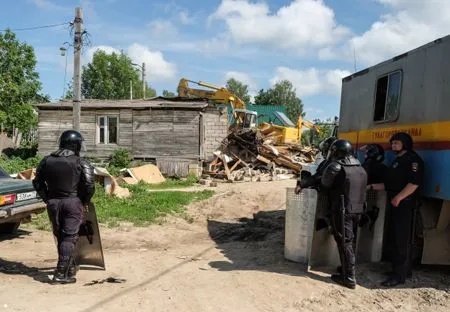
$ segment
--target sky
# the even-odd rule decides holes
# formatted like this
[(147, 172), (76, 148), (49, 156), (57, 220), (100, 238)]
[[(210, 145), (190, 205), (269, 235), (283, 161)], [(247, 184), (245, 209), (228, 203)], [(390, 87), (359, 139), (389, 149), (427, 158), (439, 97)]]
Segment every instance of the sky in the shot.
[[(302, 99), (307, 120), (331, 118), (339, 114), (341, 78), (447, 35), (450, 28), (450, 7), (447, 0), (246, 0), (7, 0), (3, 0), (0, 12), (0, 31), (6, 28), (16, 29), (73, 22), (76, 7), (83, 8), (84, 26), (89, 35), (90, 45), (83, 48), (82, 64), (86, 65), (90, 61), (95, 50), (100, 49), (110, 52), (123, 50), (136, 63), (146, 62), (146, 76), (149, 84), (161, 94), (164, 89), (175, 92), (180, 78), (206, 82), (222, 86), (232, 77), (247, 84), (251, 95), (256, 95), (260, 89), (270, 88), (279, 80), (288, 79), (293, 83), (298, 97)], [(60, 55), (60, 47), (73, 40), (67, 26), (59, 26), (28, 31), (16, 31), (19, 40), (33, 46), (38, 61), (37, 67), (42, 85), (42, 91), (56, 101), (62, 96), (65, 84), (73, 78), (73, 49), (69, 48), (67, 58)]]

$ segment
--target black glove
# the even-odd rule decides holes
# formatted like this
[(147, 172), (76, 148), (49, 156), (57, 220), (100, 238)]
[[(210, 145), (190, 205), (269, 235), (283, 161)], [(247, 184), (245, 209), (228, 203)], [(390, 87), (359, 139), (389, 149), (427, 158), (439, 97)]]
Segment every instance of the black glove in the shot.
[(327, 220), (324, 218), (319, 218), (321, 219), (317, 219), (315, 229), (316, 231), (320, 231), (321, 229), (328, 228), (329, 225), (328, 220)]

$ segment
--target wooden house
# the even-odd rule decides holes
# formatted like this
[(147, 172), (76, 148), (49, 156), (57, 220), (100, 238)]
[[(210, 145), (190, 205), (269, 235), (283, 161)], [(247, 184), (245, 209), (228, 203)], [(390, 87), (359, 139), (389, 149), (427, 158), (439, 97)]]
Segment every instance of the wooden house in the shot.
[[(120, 100), (82, 100), (81, 105), (80, 131), (85, 139), (87, 150), (83, 155), (103, 159), (109, 158), (117, 148), (127, 148), (134, 159), (141, 159), (155, 162), (163, 173), (170, 175), (186, 176), (191, 165), (201, 165), (201, 162), (210, 160), (214, 157), (213, 152), (219, 147), (222, 140), (226, 137), (228, 129), (228, 121), (226, 109), (218, 107), (203, 100), (195, 99), (169, 98), (157, 97), (152, 99)], [(61, 101), (56, 103), (45, 103), (37, 105), (38, 113), (38, 155), (45, 155), (57, 149), (59, 136), (63, 131), (73, 128), (72, 101)]]

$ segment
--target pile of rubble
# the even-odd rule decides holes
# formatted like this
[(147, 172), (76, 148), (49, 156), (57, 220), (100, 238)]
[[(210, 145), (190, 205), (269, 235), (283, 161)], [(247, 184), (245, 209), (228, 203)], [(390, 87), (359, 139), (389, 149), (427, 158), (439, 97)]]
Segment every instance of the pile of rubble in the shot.
[(219, 150), (215, 152), (215, 159), (207, 165), (203, 172), (203, 178), (209, 180), (215, 179), (233, 181), (267, 181), (289, 179), (294, 177), (299, 174), (302, 169), (302, 165), (314, 162), (317, 151), (310, 147), (306, 147), (295, 145), (285, 145), (281, 146), (271, 145), (272, 141), (270, 136), (265, 136), (256, 130), (238, 130), (230, 133), (227, 138), (223, 141)]

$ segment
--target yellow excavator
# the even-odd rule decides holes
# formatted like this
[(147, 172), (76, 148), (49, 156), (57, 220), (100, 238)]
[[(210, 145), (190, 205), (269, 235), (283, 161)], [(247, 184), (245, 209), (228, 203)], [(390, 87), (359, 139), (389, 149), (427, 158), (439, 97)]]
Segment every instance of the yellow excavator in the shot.
[(290, 119), (282, 112), (275, 111), (273, 114), (278, 121), (283, 125), (277, 125), (272, 123), (262, 122), (259, 126), (260, 132), (266, 136), (272, 137), (273, 142), (277, 144), (300, 144), (301, 142), (303, 127), (308, 128), (312, 130), (315, 134), (319, 134), (321, 132), (321, 128), (317, 125), (309, 121), (303, 120), (300, 115), (295, 126)]
[[(241, 99), (226, 88), (200, 81), (198, 82), (183, 78), (179, 82), (177, 90), (178, 96), (190, 98), (205, 98), (221, 104), (230, 104), (233, 112), (234, 123), (230, 119), (230, 124), (234, 127), (246, 129), (255, 128), (259, 126), (261, 133), (271, 136), (275, 144), (300, 144), (301, 140), (303, 127), (311, 129), (320, 134), (320, 127), (299, 117), (296, 126), (283, 112), (274, 112), (275, 117), (279, 120), (282, 126), (264, 122), (259, 125), (257, 123), (257, 112), (246, 109), (246, 105)], [(213, 90), (195, 89), (189, 87), (189, 82), (208, 88)]]
[[(228, 89), (204, 82), (198, 82), (182, 78), (179, 82), (177, 90), (178, 96), (190, 98), (205, 98), (221, 104), (230, 104), (234, 121), (230, 120), (230, 122), (234, 127), (245, 128), (253, 128), (257, 126), (257, 112), (246, 109), (246, 105), (240, 98), (228, 90)], [(189, 87), (189, 82), (215, 90), (215, 91), (200, 89), (194, 89)]]

